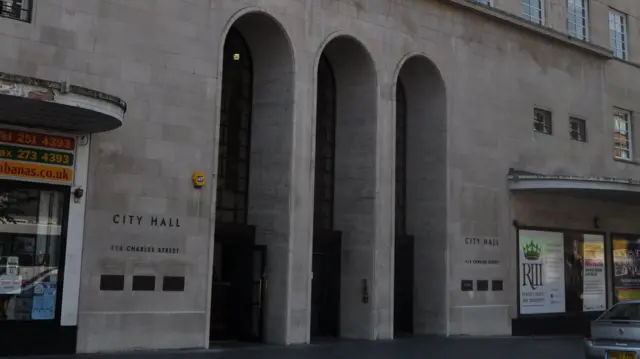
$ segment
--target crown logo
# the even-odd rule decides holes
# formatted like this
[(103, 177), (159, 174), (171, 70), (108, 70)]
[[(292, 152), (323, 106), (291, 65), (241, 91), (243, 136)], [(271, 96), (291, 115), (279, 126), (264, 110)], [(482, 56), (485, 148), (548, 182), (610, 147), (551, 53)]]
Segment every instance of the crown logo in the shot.
[(523, 246), (523, 250), (525, 259), (533, 261), (539, 260), (541, 255), (541, 247), (534, 242), (533, 243), (533, 240)]

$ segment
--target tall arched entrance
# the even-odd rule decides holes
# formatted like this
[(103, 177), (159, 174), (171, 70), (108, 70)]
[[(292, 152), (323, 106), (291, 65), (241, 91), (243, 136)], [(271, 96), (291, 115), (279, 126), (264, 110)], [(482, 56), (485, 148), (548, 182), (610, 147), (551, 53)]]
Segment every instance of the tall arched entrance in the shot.
[(406, 180), (407, 150), (407, 104), (405, 88), (402, 80), (398, 79), (396, 86), (396, 149), (395, 172), (395, 242), (394, 295), (397, 300), (394, 303), (394, 337), (413, 334), (414, 266), (414, 237), (407, 232), (407, 184)]
[(311, 330), (312, 337), (325, 336), (338, 337), (340, 320), (340, 278), (341, 256), (341, 234), (334, 229), (335, 144), (336, 108), (336, 85), (333, 70), (326, 56), (322, 54), (318, 65), (317, 90), (317, 97), (315, 175), (314, 206), (314, 236), (312, 264), (312, 295)]
[(376, 73), (372, 60), (362, 44), (350, 37), (341, 36), (331, 40), (325, 47), (319, 59), (317, 77), (314, 213), (314, 224), (312, 272), (311, 329), (312, 340), (319, 337), (372, 338), (371, 305), (369, 295), (373, 279), (372, 242), (375, 224), (374, 209), (376, 145), (376, 108), (377, 92)]
[(400, 69), (396, 84), (396, 177), (394, 295), (394, 331), (396, 336), (411, 334), (446, 334), (447, 309), (447, 265), (445, 260), (447, 244), (447, 134), (447, 108), (445, 84), (436, 66), (424, 56), (414, 56), (407, 59)]
[[(293, 62), (290, 44), (281, 26), (271, 17), (262, 13), (250, 13), (239, 18), (227, 33), (221, 60), (223, 64), (219, 123), (214, 252), (211, 300), (210, 341), (229, 341), (282, 342), (286, 334), (285, 316), (287, 303), (281, 299), (287, 288), (288, 266), (280, 263), (287, 263), (288, 219), (290, 164), (285, 160), (291, 157), (291, 128), (293, 120)], [(274, 128), (283, 131), (274, 134)]]

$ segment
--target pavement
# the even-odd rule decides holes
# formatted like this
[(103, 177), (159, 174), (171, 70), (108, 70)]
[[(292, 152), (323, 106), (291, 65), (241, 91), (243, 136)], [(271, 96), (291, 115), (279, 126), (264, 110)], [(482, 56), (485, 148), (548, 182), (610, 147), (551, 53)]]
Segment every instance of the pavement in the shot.
[(448, 338), (438, 337), (421, 337), (384, 341), (342, 341), (286, 347), (264, 346), (217, 348), (197, 350), (142, 352), (64, 356), (32, 357), (28, 358), (71, 359), (227, 359), (413, 359), (425, 359), (430, 358), (441, 359), (583, 359), (582, 338), (570, 337), (505, 337), (501, 338), (453, 337)]

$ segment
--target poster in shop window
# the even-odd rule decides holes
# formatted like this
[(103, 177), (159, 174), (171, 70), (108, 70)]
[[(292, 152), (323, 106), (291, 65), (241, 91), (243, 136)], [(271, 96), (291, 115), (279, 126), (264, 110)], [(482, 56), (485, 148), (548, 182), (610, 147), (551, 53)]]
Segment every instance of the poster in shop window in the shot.
[(584, 235), (583, 254), (584, 265), (583, 266), (583, 311), (604, 311), (606, 308), (606, 284), (605, 265), (604, 242), (604, 236), (600, 235)]
[(34, 292), (31, 318), (34, 320), (50, 320), (55, 318), (56, 288), (56, 283), (40, 283), (34, 286)]
[(640, 239), (614, 237), (613, 242), (614, 282), (613, 280), (615, 300), (617, 302), (632, 299), (640, 299)]
[(520, 314), (529, 314), (564, 313), (565, 308), (564, 237), (562, 233), (553, 232), (520, 230), (519, 235), (519, 262)]

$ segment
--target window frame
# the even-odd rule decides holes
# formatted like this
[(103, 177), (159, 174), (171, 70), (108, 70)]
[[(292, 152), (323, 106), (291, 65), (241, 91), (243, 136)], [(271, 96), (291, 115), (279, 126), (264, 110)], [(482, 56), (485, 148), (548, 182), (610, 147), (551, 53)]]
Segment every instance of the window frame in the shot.
[[(255, 75), (253, 69), (253, 60), (249, 47), (241, 33), (233, 27), (227, 36), (224, 52), (224, 66), (226, 74), (223, 78), (223, 83), (219, 129), (216, 198), (216, 208), (215, 219), (216, 223), (233, 224), (239, 224), (243, 225), (247, 223), (251, 156), (251, 132), (253, 116), (253, 90)], [(225, 82), (228, 75), (230, 80), (234, 75), (241, 79), (236, 87)], [(237, 52), (241, 55), (240, 60), (232, 60), (227, 55)], [(232, 112), (234, 106), (241, 107), (241, 111)], [(232, 92), (236, 91), (235, 97)]]
[(313, 225), (314, 232), (331, 231), (334, 227), (335, 203), (335, 181), (337, 108), (337, 89), (335, 73), (330, 61), (324, 54), (320, 56), (318, 68), (318, 73), (324, 72), (328, 75), (318, 82), (317, 101), (316, 112), (315, 165)]
[[(71, 189), (69, 186), (36, 182), (21, 181), (10, 179), (0, 179), (0, 187), (7, 191), (13, 189), (34, 189), (40, 191), (53, 191), (60, 192), (63, 196), (62, 201), (63, 205), (60, 213), (61, 219), (61, 226), (60, 241), (58, 248), (60, 255), (57, 268), (57, 288), (54, 318), (43, 320), (0, 320), (0, 331), (7, 330), (8, 333), (17, 328), (22, 328), (27, 327), (40, 332), (40, 330), (47, 330), (52, 327), (59, 327), (61, 324), (63, 295), (66, 271), (66, 259), (70, 205), (71, 201)], [(13, 336), (10, 333), (9, 337)]]
[[(629, 52), (629, 39), (628, 16), (626, 13), (610, 8), (608, 14), (609, 30), (610, 48), (615, 58), (623, 60), (628, 60)], [(614, 31), (622, 35), (622, 43), (621, 41), (622, 48), (619, 50), (622, 51), (622, 56), (619, 56), (617, 42), (614, 43), (614, 39), (613, 35)], [(616, 24), (615, 19), (617, 18), (621, 19), (620, 24), (622, 28), (623, 32), (619, 32), (611, 25)]]
[(493, 7), (494, 5), (494, 0), (473, 0), (474, 2), (484, 6)]
[[(546, 19), (545, 21), (546, 13), (545, 8), (546, 4), (545, 0), (520, 0), (522, 7), (522, 12), (521, 17), (530, 22), (543, 26), (546, 24)], [(537, 9), (530, 3), (535, 1), (539, 2), (540, 7), (539, 9), (539, 19), (535, 19), (531, 14), (527, 15), (525, 12), (525, 8), (529, 8), (531, 10)]]
[[(634, 156), (633, 155), (633, 125), (632, 123), (633, 115), (631, 111), (618, 108), (614, 108), (613, 116), (614, 124), (613, 140), (614, 140), (613, 148), (614, 154), (614, 158), (618, 160), (627, 161), (632, 161)], [(626, 125), (627, 149), (620, 148), (620, 152), (623, 153), (626, 151), (629, 157), (619, 156), (617, 154), (619, 148), (616, 145), (615, 138), (616, 134), (620, 133), (617, 126), (620, 113), (623, 114), (625, 119)]]
[[(577, 39), (584, 41), (589, 41), (590, 32), (589, 25), (590, 18), (589, 17), (590, 5), (589, 0), (567, 0), (567, 31), (570, 36)], [(571, 13), (573, 3), (573, 14), (577, 17), (578, 16), (575, 11), (576, 7), (575, 6), (576, 2), (580, 2), (583, 10), (584, 14), (581, 18), (584, 22), (583, 29), (583, 33), (581, 34), (577, 32), (579, 23), (574, 23), (576, 29), (576, 33), (572, 33), (570, 25), (571, 23), (569, 14)]]
[[(35, 2), (32, 0), (21, 0), (22, 4), (26, 4), (26, 7), (21, 7), (19, 11), (21, 12), (19, 17), (8, 15), (11, 13), (3, 11), (5, 6), (8, 1), (15, 1), (13, 0), (0, 0), (0, 19), (6, 19), (13, 20), (25, 23), (33, 23), (35, 9), (34, 11)], [(23, 15), (27, 15), (24, 17), (23, 19)]]
[(407, 124), (408, 120), (407, 105), (406, 89), (402, 80), (398, 77), (396, 85), (396, 134), (395, 141), (396, 151), (395, 172), (396, 176), (395, 203), (395, 233), (403, 236), (407, 235), (407, 176)]
[[(552, 135), (553, 133), (553, 114), (551, 110), (536, 106), (536, 107), (533, 108), (533, 125), (534, 133), (538, 133), (546, 135)], [(539, 131), (536, 127), (537, 119), (536, 114), (539, 112), (547, 114), (548, 114), (548, 125), (547, 123), (548, 130), (546, 131)]]
[[(576, 116), (570, 116), (569, 119), (569, 132), (571, 140), (578, 142), (586, 143), (588, 141), (587, 126), (586, 120), (580, 117)], [(582, 138), (573, 138), (572, 135), (573, 131), (574, 133), (572, 126), (572, 121), (576, 121), (580, 123), (582, 126)]]

